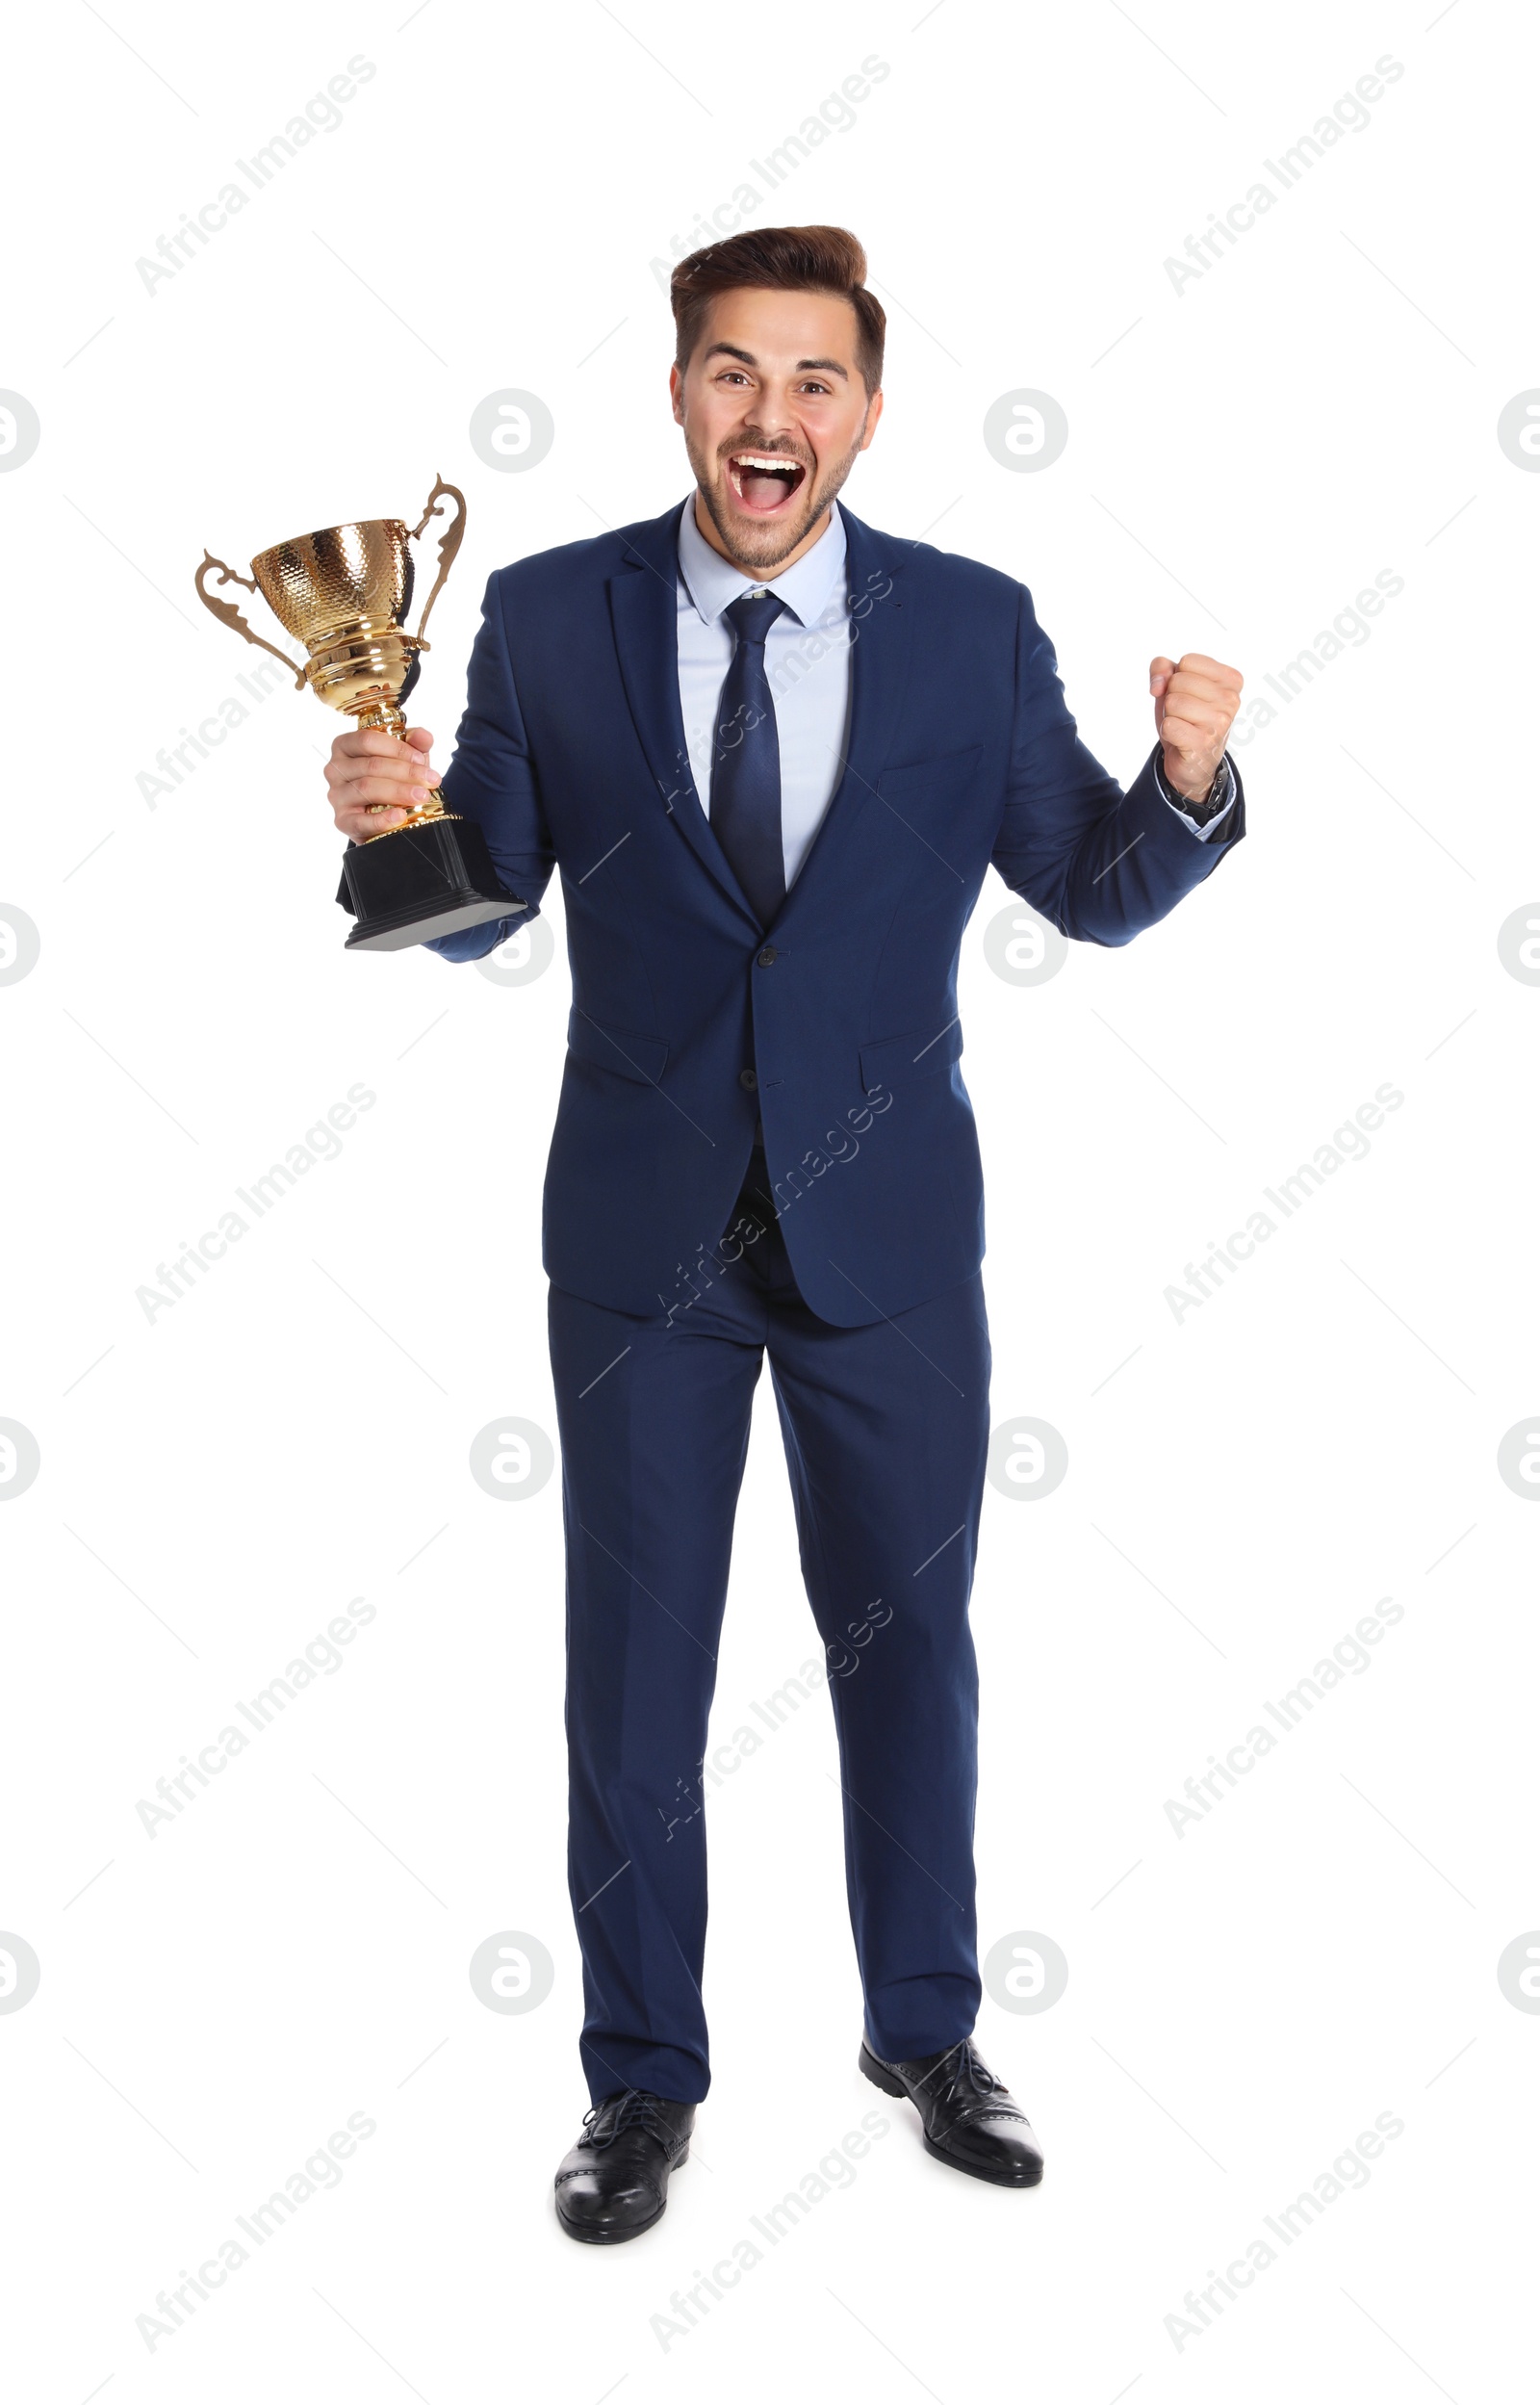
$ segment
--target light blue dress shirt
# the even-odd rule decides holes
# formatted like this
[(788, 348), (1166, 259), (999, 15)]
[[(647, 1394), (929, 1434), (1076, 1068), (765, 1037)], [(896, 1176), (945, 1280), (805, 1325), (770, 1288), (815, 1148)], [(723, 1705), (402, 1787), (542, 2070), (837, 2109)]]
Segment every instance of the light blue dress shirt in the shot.
[[(767, 583), (785, 608), (765, 637), (766, 673), (773, 699), (781, 761), (783, 852), (788, 892), (836, 788), (844, 764), (851, 686), (845, 530), (837, 503), (831, 507), (829, 528), (808, 553)], [(681, 709), (691, 770), (703, 809), (709, 811), (712, 738), (720, 696), (733, 651), (733, 634), (723, 614), (730, 605), (759, 584), (712, 548), (699, 531), (692, 501), (682, 512), (679, 540), (678, 664)]]
[[(766, 635), (766, 672), (774, 702), (781, 761), (783, 846), (785, 886), (790, 889), (836, 789), (845, 763), (851, 689), (851, 634), (846, 569), (847, 537), (838, 504), (834, 503), (827, 530), (806, 555), (767, 582), (785, 607)], [(703, 810), (709, 812), (713, 727), (733, 647), (732, 631), (722, 615), (732, 603), (761, 586), (706, 541), (697, 525), (693, 498), (681, 513), (679, 540), (678, 664), (680, 703), (691, 772)], [(1168, 788), (1157, 752), (1156, 774), (1162, 795), (1201, 841), (1221, 831), (1233, 802), (1199, 825)]]

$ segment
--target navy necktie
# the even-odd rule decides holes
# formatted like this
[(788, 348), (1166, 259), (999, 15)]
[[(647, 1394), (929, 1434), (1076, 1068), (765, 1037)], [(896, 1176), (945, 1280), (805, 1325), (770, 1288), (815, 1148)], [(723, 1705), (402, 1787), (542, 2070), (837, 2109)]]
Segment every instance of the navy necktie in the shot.
[(775, 711), (765, 667), (764, 644), (770, 627), (785, 608), (784, 602), (762, 587), (730, 605), (723, 613), (734, 631), (735, 648), (721, 692), (713, 739), (708, 820), (747, 897), (764, 927), (769, 925), (785, 895), (781, 804), (781, 768)]

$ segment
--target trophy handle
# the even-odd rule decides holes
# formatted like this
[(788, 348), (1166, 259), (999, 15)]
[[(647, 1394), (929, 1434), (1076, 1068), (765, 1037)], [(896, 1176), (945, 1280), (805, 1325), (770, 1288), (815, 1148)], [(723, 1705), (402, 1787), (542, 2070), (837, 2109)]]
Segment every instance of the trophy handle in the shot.
[(296, 667), (292, 658), (268, 641), (256, 635), (245, 621), (238, 605), (218, 599), (205, 588), (204, 579), (212, 569), (218, 569), (218, 583), (235, 583), (256, 595), (260, 589), (253, 580), (242, 577), (206, 550), (203, 559), (195, 573), (194, 582), (198, 596), (213, 615), (253, 646), (264, 649), (294, 673), (296, 687), (302, 688), (307, 681), (304, 669)]
[(412, 539), (420, 538), (431, 518), (444, 515), (440, 496), (448, 496), (457, 504), (457, 515), (441, 537), (438, 545), (439, 572), (422, 614), (416, 634), (418, 641), (423, 638), (431, 609), (444, 584), (460, 547), (465, 529), (466, 505), (464, 494), (457, 488), (438, 478), (419, 524), (410, 530)]

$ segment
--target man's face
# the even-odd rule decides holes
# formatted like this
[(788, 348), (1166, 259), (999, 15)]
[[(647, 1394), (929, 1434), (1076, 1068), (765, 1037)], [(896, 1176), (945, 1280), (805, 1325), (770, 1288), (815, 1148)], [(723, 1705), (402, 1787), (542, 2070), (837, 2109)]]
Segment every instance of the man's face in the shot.
[(851, 302), (834, 295), (744, 288), (724, 293), (711, 303), (685, 372), (670, 371), (674, 411), (719, 549), (747, 572), (763, 574), (783, 566), (821, 533), (824, 519), (860, 452), (869, 446), (882, 411), (881, 392), (868, 396), (857, 364), (858, 321)]

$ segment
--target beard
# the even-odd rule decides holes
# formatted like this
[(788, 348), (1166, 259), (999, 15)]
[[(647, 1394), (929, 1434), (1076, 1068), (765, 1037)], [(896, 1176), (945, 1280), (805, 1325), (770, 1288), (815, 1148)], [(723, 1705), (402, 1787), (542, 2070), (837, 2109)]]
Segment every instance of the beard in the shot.
[[(723, 549), (733, 563), (750, 571), (778, 567), (795, 550), (841, 490), (860, 451), (860, 433), (847, 454), (828, 467), (816, 481), (807, 460), (799, 453), (785, 453), (808, 470), (798, 496), (803, 504), (791, 515), (756, 527), (740, 518), (728, 522), (720, 502), (717, 478), (710, 475), (706, 452), (686, 433), (686, 452), (700, 493)], [(715, 464), (719, 476), (724, 475), (727, 453), (749, 447), (741, 436), (720, 453)]]

